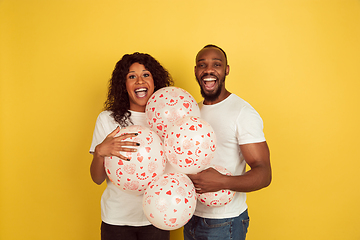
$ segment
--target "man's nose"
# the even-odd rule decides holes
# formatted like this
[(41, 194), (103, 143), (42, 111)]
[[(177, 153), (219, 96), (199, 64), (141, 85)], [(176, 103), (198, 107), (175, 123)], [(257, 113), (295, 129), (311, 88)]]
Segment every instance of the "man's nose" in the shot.
[(209, 74), (214, 72), (214, 70), (212, 66), (207, 66), (204, 71), (204, 72)]

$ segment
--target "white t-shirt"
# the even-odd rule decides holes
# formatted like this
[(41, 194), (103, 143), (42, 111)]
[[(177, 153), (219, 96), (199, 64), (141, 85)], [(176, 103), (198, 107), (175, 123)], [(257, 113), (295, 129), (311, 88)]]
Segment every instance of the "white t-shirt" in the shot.
[[(143, 212), (142, 203), (143, 195), (136, 196), (125, 192), (117, 187), (106, 177), (107, 186), (101, 198), (101, 217), (103, 222), (113, 225), (143, 226), (152, 224), (147, 219)], [(104, 111), (99, 114), (96, 123), (90, 150), (90, 154), (94, 152), (96, 146), (102, 142), (106, 137), (110, 133), (119, 125), (111, 115), (112, 112), (108, 111)], [(148, 127), (146, 122), (145, 113), (131, 111), (131, 119), (134, 125), (140, 125), (144, 127)]]
[[(242, 175), (245, 171), (246, 163), (240, 149), (239, 145), (262, 142), (265, 141), (263, 130), (263, 122), (260, 116), (252, 106), (235, 94), (232, 94), (224, 100), (214, 105), (205, 105), (201, 102), (199, 105), (201, 108), (201, 118), (210, 124), (214, 130), (217, 140), (217, 144), (215, 154), (210, 164), (223, 166), (234, 175)], [(196, 208), (195, 215), (206, 218), (229, 218), (238, 216), (247, 209), (246, 198), (246, 193), (237, 192), (230, 203), (221, 207), (209, 207), (199, 202)]]

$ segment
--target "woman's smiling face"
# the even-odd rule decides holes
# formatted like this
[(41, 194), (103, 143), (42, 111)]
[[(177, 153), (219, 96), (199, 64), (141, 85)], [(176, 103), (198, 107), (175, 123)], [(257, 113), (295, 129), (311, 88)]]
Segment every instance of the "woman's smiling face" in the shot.
[(134, 63), (129, 67), (129, 71), (126, 77), (126, 88), (129, 96), (130, 106), (130, 110), (138, 112), (145, 112), (146, 103), (154, 91), (154, 83), (153, 78), (151, 72), (146, 69), (145, 66), (139, 63)]

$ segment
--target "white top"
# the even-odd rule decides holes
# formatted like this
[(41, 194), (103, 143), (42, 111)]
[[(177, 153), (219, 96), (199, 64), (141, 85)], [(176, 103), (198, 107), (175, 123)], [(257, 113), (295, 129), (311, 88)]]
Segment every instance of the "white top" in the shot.
[[(143, 213), (142, 202), (143, 195), (136, 196), (125, 192), (117, 187), (106, 177), (107, 186), (101, 198), (101, 217), (103, 222), (114, 225), (142, 226), (151, 224)], [(110, 133), (120, 125), (109, 115), (113, 112), (108, 111), (104, 111), (99, 114), (96, 123), (92, 143), (90, 149), (90, 153), (94, 152), (96, 146), (102, 142), (106, 137)], [(148, 127), (146, 122), (145, 113), (131, 111), (131, 119), (134, 125), (140, 125), (144, 127)]]
[[(238, 145), (261, 142), (265, 141), (263, 130), (263, 122), (260, 116), (252, 106), (235, 94), (232, 94), (224, 100), (214, 105), (205, 105), (201, 102), (199, 106), (201, 109), (201, 118), (210, 124), (214, 130), (217, 140), (217, 144), (215, 154), (210, 164), (223, 166), (234, 175), (242, 175), (245, 171), (246, 163)], [(238, 216), (247, 209), (246, 198), (246, 193), (237, 192), (230, 203), (221, 207), (209, 207), (203, 204), (198, 203), (196, 208), (195, 215), (206, 218), (230, 218)]]

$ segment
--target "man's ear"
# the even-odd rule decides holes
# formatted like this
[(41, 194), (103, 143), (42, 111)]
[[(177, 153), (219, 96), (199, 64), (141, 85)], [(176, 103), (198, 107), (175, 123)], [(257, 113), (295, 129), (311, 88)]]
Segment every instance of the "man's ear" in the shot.
[(225, 70), (226, 76), (229, 74), (230, 69), (229, 65), (226, 66), (226, 72)]

